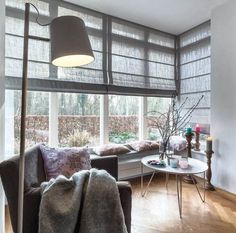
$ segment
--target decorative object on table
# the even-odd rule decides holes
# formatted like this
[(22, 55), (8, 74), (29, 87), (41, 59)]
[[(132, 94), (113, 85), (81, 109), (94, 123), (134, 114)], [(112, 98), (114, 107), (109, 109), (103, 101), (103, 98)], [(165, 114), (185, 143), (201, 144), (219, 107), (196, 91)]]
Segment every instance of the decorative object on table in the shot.
[(169, 140), (165, 154), (166, 156), (168, 165), (170, 166), (170, 159), (171, 161), (173, 154), (174, 156), (174, 147), (170, 142)]
[(179, 160), (179, 165), (181, 169), (187, 169), (188, 167), (188, 158), (183, 156), (183, 158), (182, 156)]
[[(187, 141), (187, 158), (192, 158), (191, 150), (192, 148), (192, 142), (191, 144), (192, 138), (194, 135), (191, 127), (188, 127), (186, 130), (185, 136)], [(194, 181), (196, 184), (196, 180), (192, 177), (189, 175), (187, 175), (183, 177), (184, 182), (191, 184), (194, 184)]]
[(160, 167), (166, 167), (166, 164), (164, 160), (149, 160), (147, 163), (150, 165), (154, 165)]
[(199, 124), (196, 124), (195, 129), (195, 138), (196, 136), (195, 142), (196, 140), (194, 150), (196, 151), (200, 151), (200, 141), (199, 143), (200, 131), (201, 129)]
[(175, 168), (179, 167), (178, 166), (179, 160), (176, 158), (172, 158), (174, 157), (170, 158), (170, 167)]
[(215, 189), (213, 185), (211, 183), (212, 172), (211, 167), (211, 161), (212, 155), (214, 152), (212, 149), (212, 137), (208, 137), (206, 141), (206, 151), (205, 151), (206, 153), (208, 169), (206, 173), (206, 177), (207, 179), (205, 188), (209, 190), (214, 191)]
[[(67, 67), (74, 67), (88, 64), (94, 60), (94, 56), (93, 53), (83, 20), (74, 16), (65, 16), (57, 17), (47, 24), (42, 24), (38, 21), (39, 17), (39, 12), (35, 5), (29, 3), (25, 3), (24, 33), (23, 57), (22, 78), (22, 86), (21, 109), (21, 119), (20, 142), (20, 151), (18, 197), (18, 210), (17, 233), (22, 233), (23, 229), (23, 220), (24, 184), (25, 162), (25, 133), (27, 97), (28, 75), (28, 50), (29, 40), (32, 39), (42, 41), (51, 42), (51, 56), (52, 64), (56, 66)], [(42, 26), (50, 26), (50, 39), (31, 35), (29, 34), (30, 10), (30, 5), (37, 11), (36, 23)]]
[(163, 146), (163, 150), (161, 154), (160, 152), (160, 159), (164, 159), (169, 141), (169, 140), (172, 135), (176, 135), (180, 130), (186, 127), (186, 126), (190, 121), (192, 112), (194, 111), (199, 104), (203, 98), (203, 94), (191, 107), (186, 108), (186, 103), (188, 99), (188, 96), (179, 107), (178, 105), (177, 107), (176, 100), (172, 99), (172, 101), (166, 113), (163, 113), (155, 111), (149, 112), (150, 113), (156, 113), (158, 117), (152, 118), (151, 117), (152, 124), (155, 128), (156, 126), (161, 137), (161, 139)]

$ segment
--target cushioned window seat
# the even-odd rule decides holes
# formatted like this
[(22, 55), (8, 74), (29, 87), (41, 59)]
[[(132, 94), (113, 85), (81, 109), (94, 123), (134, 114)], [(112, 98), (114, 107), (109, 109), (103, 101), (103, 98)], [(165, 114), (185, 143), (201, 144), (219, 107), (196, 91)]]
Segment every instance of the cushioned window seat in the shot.
[[(119, 180), (123, 180), (124, 179), (137, 177), (141, 175), (141, 159), (146, 156), (158, 154), (158, 150), (150, 150), (138, 152), (133, 150), (129, 152), (128, 153), (116, 155), (118, 156), (118, 176)], [(144, 172), (145, 174), (149, 174), (151, 171), (150, 169), (146, 168), (145, 167)], [(95, 154), (90, 154), (91, 158), (101, 157), (103, 157)]]

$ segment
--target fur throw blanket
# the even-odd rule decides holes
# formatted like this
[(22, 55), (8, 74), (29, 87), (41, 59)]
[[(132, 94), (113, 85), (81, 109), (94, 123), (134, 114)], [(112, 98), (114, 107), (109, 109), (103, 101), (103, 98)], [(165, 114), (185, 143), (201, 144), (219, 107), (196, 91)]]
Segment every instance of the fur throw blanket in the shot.
[(69, 179), (61, 175), (55, 179), (51, 179), (49, 182), (45, 182), (41, 184), (42, 192), (42, 197), (40, 205), (39, 218), (39, 233), (119, 233), (127, 233), (123, 211), (121, 206), (119, 192), (115, 179), (112, 177), (104, 170), (91, 169), (82, 171), (76, 173)]

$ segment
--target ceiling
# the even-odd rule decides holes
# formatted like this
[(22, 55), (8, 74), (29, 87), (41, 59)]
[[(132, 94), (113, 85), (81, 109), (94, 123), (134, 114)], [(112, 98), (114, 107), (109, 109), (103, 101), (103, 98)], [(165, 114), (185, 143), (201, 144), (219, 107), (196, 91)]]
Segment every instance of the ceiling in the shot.
[(230, 0), (67, 0), (67, 1), (92, 9), (111, 15), (118, 17), (147, 26), (161, 30), (167, 32), (174, 34), (179, 34), (205, 21), (210, 19), (211, 10), (217, 6), (224, 3)]

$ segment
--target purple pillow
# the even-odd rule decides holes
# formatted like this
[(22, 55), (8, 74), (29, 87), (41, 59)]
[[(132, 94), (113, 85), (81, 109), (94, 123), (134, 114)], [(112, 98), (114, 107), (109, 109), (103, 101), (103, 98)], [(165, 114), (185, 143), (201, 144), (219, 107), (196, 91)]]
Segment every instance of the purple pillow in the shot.
[(64, 149), (55, 148), (47, 147), (49, 146), (40, 145), (40, 148), (42, 155), (44, 163), (44, 167), (46, 175), (47, 180), (50, 180), (52, 178), (56, 178), (57, 176), (61, 174), (69, 178), (70, 177), (76, 172), (83, 170), (87, 170), (91, 169), (90, 159), (90, 155), (88, 153), (85, 149), (77, 148), (62, 148)]

